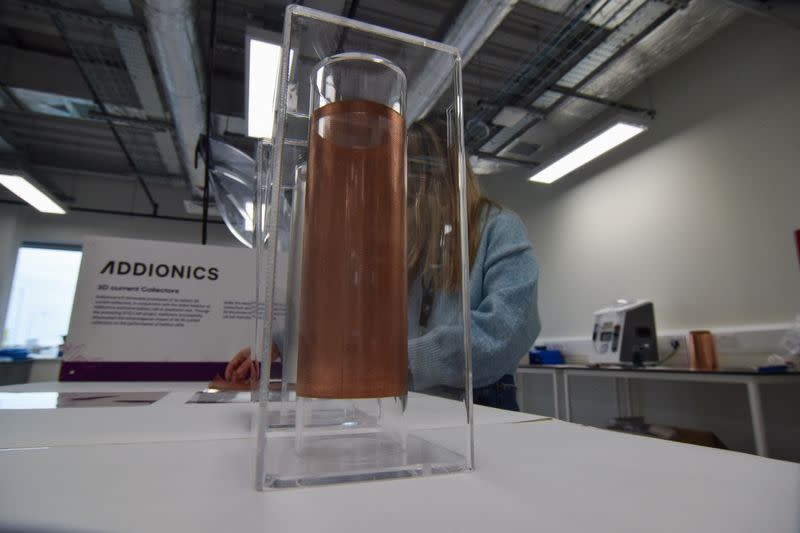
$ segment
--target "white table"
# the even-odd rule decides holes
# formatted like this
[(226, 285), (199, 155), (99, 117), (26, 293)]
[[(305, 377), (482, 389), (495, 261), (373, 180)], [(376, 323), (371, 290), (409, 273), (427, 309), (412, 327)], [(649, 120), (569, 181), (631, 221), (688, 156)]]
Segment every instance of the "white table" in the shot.
[[(0, 448), (19, 448), (49, 446), (202, 440), (251, 437), (253, 430), (251, 420), (256, 405), (251, 403), (205, 404), (186, 404), (192, 395), (208, 385), (204, 382), (101, 382), (45, 382), (0, 387), (0, 393), (29, 392), (124, 392), (169, 391), (168, 395), (152, 405), (113, 408), (103, 407), (81, 407), (50, 409), (0, 409)], [(440, 427), (463, 414), (462, 403), (410, 392), (407, 415), (411, 429), (426, 429)], [(539, 420), (546, 417), (528, 413), (520, 413), (475, 406), (475, 424), (511, 423)]]
[[(741, 454), (609, 432), (529, 415), (476, 406), (476, 472), (421, 478), (262, 492), (253, 491), (254, 443), (238, 410), (247, 404), (185, 405), (185, 400), (204, 383), (41, 383), (0, 388), (0, 392), (56, 390), (70, 392), (172, 390), (169, 395), (152, 406), (15, 411), (34, 417), (48, 413), (51, 423), (64, 415), (92, 431), (81, 436), (61, 422), (33, 435), (36, 446), (0, 446), (0, 531), (18, 526), (96, 531), (348, 531), (587, 531), (798, 531), (800, 527), (800, 465)], [(449, 402), (416, 395), (408, 401), (421, 407), (413, 423), (425, 427), (448, 422)], [(1, 441), (27, 425), (10, 411), (0, 411)], [(191, 424), (174, 426), (176, 413), (190, 417)], [(134, 432), (125, 425), (140, 424)]]
[[(694, 371), (686, 369), (665, 367), (636, 369), (630, 368), (592, 367), (573, 365), (520, 365), (517, 370), (518, 378), (528, 374), (546, 374), (552, 376), (552, 381), (556, 418), (562, 419), (558, 399), (562, 398), (564, 406), (564, 420), (571, 421), (571, 400), (569, 384), (569, 378), (575, 376), (621, 379), (621, 388), (618, 380), (618, 389), (623, 395), (626, 412), (619, 415), (631, 416), (632, 412), (630, 388), (630, 379), (647, 380), (741, 384), (746, 385), (752, 427), (757, 454), (763, 457), (768, 457), (768, 447), (759, 387), (764, 385), (787, 384), (800, 384), (800, 373), (766, 374), (742, 370)], [(520, 379), (518, 390), (522, 394), (522, 380)], [(520, 406), (523, 399), (520, 395)]]
[(253, 442), (245, 438), (106, 445), (64, 446), (0, 451), (0, 530), (20, 524), (61, 530), (126, 531), (185, 531), (202, 532), (239, 531), (409, 532), (422, 531), (463, 532), (503, 531), (628, 532), (723, 531), (727, 533), (762, 531), (796, 533), (800, 528), (800, 465), (735, 453), (627, 435), (552, 420), (476, 425), (476, 472), (420, 478), (260, 492), (253, 490)]

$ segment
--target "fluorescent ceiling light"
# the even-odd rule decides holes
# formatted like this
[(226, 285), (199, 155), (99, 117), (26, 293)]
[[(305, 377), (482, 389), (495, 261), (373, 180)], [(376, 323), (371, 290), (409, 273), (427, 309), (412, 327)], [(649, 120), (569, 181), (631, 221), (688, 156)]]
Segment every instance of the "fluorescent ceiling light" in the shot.
[(620, 122), (609, 128), (596, 137), (577, 148), (543, 169), (528, 179), (532, 181), (549, 184), (566, 175), (645, 130), (646, 126), (624, 123)]
[(271, 139), (273, 135), (276, 96), (281, 60), (281, 46), (253, 38), (249, 38), (248, 89), (247, 126), (248, 136), (258, 138)]
[(66, 211), (46, 192), (32, 180), (21, 175), (13, 174), (0, 174), (0, 183), (20, 198), (41, 212), (55, 214), (66, 214)]

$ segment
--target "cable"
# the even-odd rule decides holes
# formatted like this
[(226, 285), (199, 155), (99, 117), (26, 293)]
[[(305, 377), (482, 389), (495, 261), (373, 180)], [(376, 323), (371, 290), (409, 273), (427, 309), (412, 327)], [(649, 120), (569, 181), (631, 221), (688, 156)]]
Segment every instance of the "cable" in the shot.
[(211, 156), (210, 140), (212, 125), (212, 92), (213, 76), (215, 64), (215, 56), (217, 12), (217, 0), (212, 0), (210, 17), (209, 42), (208, 60), (206, 82), (206, 124), (205, 147), (206, 155), (202, 204), (202, 228), (201, 243), (207, 245), (208, 225), (209, 195), (210, 170)]
[(680, 346), (680, 342), (676, 339), (670, 340), (670, 344), (673, 349), (671, 353), (664, 358), (658, 361), (657, 365), (661, 366), (664, 363), (669, 360), (675, 355), (676, 355)]

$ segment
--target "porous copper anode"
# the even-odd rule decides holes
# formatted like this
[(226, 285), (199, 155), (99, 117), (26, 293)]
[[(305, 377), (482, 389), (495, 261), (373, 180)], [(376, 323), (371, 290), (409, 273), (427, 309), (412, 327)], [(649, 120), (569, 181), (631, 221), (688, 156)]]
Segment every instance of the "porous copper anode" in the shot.
[(407, 392), (408, 355), (407, 350), (406, 190), (405, 179), (406, 138), (404, 117), (387, 106), (364, 100), (346, 100), (327, 104), (315, 110), (311, 118), (304, 224), (300, 304), (297, 393), (305, 397), (328, 398), (363, 398), (401, 396)]

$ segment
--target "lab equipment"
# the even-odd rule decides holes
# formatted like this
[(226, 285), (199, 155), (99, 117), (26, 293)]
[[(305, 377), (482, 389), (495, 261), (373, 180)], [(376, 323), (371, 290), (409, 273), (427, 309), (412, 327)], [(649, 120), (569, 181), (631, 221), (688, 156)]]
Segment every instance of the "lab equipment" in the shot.
[(653, 303), (648, 301), (640, 300), (635, 302), (620, 301), (615, 305), (595, 311), (592, 336), (593, 352), (591, 356), (591, 363), (610, 363), (640, 366), (650, 364), (655, 364), (659, 361)]

